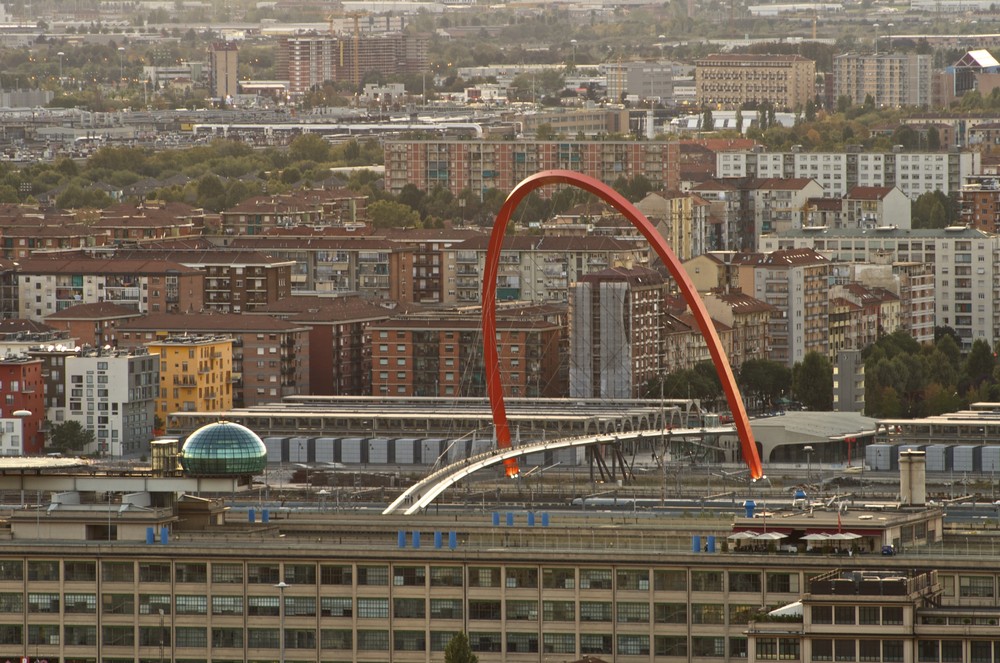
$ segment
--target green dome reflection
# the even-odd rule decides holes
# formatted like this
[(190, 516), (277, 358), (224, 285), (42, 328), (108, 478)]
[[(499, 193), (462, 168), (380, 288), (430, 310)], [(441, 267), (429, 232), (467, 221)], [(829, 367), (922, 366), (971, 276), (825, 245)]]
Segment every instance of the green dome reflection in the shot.
[(180, 465), (187, 474), (193, 476), (238, 476), (259, 474), (263, 472), (267, 462), (267, 452), (264, 444), (258, 435), (244, 426), (230, 422), (223, 421), (206, 425), (194, 432), (186, 439), (180, 454)]

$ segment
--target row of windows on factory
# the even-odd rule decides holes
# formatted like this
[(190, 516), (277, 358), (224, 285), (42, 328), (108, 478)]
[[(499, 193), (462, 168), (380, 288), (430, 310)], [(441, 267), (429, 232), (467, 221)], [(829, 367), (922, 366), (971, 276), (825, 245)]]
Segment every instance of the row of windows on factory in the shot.
[[(283, 581), (291, 585), (383, 586), (486, 587), (527, 588), (640, 591), (684, 591), (723, 592), (727, 584), (729, 592), (760, 592), (799, 593), (799, 574), (787, 572), (729, 571), (666, 569), (633, 569), (546, 567), (452, 566), (288, 564), (255, 563), (153, 562), (106, 562), (100, 564), (101, 580), (106, 583), (167, 583), (222, 584), (273, 584)], [(9, 581), (76, 582), (96, 582), (98, 573), (97, 563), (88, 561), (24, 560), (0, 560), (0, 582)]]

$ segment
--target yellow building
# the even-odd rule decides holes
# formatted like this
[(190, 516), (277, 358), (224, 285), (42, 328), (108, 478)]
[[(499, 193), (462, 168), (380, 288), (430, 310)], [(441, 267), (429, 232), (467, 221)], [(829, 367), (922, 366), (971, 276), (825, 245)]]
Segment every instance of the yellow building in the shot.
[(713, 108), (732, 109), (740, 108), (749, 103), (772, 103), (777, 110), (791, 110), (804, 107), (808, 101), (815, 98), (815, 62), (799, 55), (712, 54), (697, 61), (695, 79), (697, 103), (701, 106)]
[(178, 411), (195, 412), (218, 411), (233, 408), (232, 374), (233, 338), (226, 336), (173, 336), (147, 344), (150, 354), (160, 354), (160, 388), (156, 406), (157, 415), (164, 420), (169, 413)]

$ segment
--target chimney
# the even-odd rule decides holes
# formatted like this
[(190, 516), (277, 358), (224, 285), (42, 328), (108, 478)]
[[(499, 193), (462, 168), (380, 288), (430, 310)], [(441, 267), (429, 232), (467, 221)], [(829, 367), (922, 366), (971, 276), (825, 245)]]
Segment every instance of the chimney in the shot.
[(926, 502), (926, 460), (924, 451), (907, 449), (899, 454), (900, 482), (900, 497), (902, 504), (910, 506), (924, 506)]

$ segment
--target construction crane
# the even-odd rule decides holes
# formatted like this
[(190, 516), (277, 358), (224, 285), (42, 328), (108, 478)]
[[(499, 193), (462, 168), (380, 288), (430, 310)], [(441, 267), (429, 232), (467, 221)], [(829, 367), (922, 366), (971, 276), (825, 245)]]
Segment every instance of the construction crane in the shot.
[[(339, 31), (336, 28), (336, 19), (341, 18), (349, 18), (353, 19), (353, 70), (352, 83), (357, 87), (361, 86), (359, 55), (360, 31), (360, 18), (367, 16), (369, 12), (361, 10), (359, 11), (339, 12), (328, 15), (329, 31), (330, 35), (337, 35)], [(340, 65), (343, 66), (343, 47), (341, 44), (340, 53)]]

